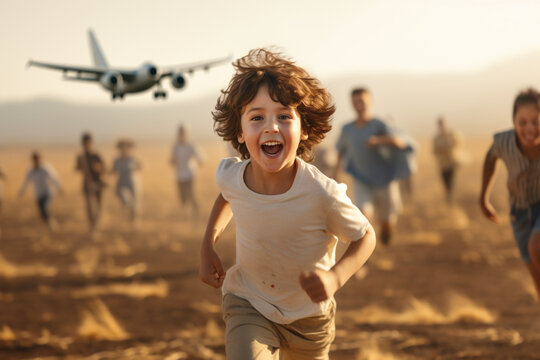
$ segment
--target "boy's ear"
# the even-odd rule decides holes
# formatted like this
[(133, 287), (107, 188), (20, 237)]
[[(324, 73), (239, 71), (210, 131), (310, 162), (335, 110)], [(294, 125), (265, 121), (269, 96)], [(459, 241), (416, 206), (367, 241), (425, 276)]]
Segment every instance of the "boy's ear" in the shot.
[(240, 133), (237, 135), (237, 139), (239, 143), (244, 143), (245, 141), (244, 136), (243, 138), (243, 133)]
[(302, 131), (300, 140), (301, 139), (303, 141), (307, 140), (309, 136), (303, 129)]

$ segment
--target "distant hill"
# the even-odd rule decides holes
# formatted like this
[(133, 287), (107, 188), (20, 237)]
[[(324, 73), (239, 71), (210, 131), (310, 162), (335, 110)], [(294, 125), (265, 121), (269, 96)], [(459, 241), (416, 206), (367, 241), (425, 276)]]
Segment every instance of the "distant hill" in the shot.
[[(346, 74), (336, 77), (322, 80), (332, 93), (337, 106), (334, 125), (338, 130), (343, 123), (352, 119), (353, 115), (349, 99), (349, 91), (355, 86), (364, 85), (370, 88), (374, 95), (374, 113), (417, 136), (431, 135), (435, 130), (435, 118), (440, 114), (444, 114), (454, 128), (471, 135), (488, 135), (494, 131), (511, 126), (511, 106), (514, 97), (519, 90), (531, 85), (540, 88), (540, 51), (498, 63), (479, 72), (440, 74)], [(78, 142), (79, 135), (85, 129), (95, 134), (96, 140), (111, 141), (121, 136), (129, 136), (137, 140), (160, 141), (171, 141), (174, 137), (176, 127), (181, 122), (189, 124), (194, 137), (202, 140), (219, 139), (213, 134), (211, 114), (218, 94), (208, 94), (195, 101), (175, 100), (160, 101), (149, 105), (130, 105), (129, 98), (123, 103), (108, 103), (101, 105), (91, 105), (42, 99), (13, 103), (0, 103), (0, 144), (32, 143), (49, 144)], [(337, 130), (330, 134), (331, 139), (336, 136)]]
[(91, 131), (98, 142), (105, 142), (112, 141), (120, 137), (126, 136), (139, 140), (150, 141), (163, 140), (170, 141), (175, 137), (178, 124), (182, 122), (190, 126), (193, 137), (208, 139), (213, 137), (211, 112), (215, 103), (215, 96), (206, 96), (195, 101), (187, 102), (170, 100), (166, 102), (161, 101), (145, 106), (130, 105), (128, 100), (124, 103), (112, 103), (101, 105), (62, 102), (57, 100), (37, 100), (25, 102), (0, 104), (0, 143), (7, 144), (32, 142), (50, 144), (66, 144), (77, 142), (82, 131)]

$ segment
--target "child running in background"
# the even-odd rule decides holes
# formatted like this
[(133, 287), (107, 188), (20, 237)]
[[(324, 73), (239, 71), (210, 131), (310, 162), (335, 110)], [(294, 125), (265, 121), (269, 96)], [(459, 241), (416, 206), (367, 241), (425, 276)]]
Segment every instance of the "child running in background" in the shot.
[(122, 139), (117, 142), (117, 148), (120, 154), (114, 159), (113, 163), (112, 172), (117, 174), (116, 194), (124, 206), (129, 209), (129, 215), (132, 223), (136, 222), (139, 211), (139, 194), (140, 182), (135, 173), (141, 169), (141, 164), (137, 159), (133, 157), (132, 152), (134, 145), (133, 141), (126, 139)]
[(197, 223), (199, 214), (199, 205), (194, 190), (194, 181), (198, 166), (203, 164), (203, 157), (201, 153), (193, 143), (189, 141), (188, 130), (184, 125), (180, 125), (178, 129), (177, 138), (172, 150), (170, 163), (176, 168), (176, 174), (179, 196), (182, 207), (190, 205), (192, 209), (192, 220)]
[(49, 210), (49, 205), (54, 193), (55, 188), (62, 192), (61, 185), (55, 170), (50, 165), (42, 163), (41, 154), (36, 151), (31, 154), (32, 164), (32, 168), (28, 171), (24, 181), (19, 191), (19, 197), (23, 196), (28, 185), (32, 183), (34, 188), (34, 192), (41, 219), (44, 221), (51, 230), (56, 230), (57, 226), (56, 221), (51, 216)]
[[(346, 195), (346, 187), (325, 176), (315, 167), (304, 161), (310, 159), (312, 146), (322, 141), (330, 128), (330, 118), (335, 110), (328, 92), (303, 69), (281, 55), (264, 49), (257, 49), (235, 62), (236, 73), (218, 101), (213, 115), (217, 133), (236, 148), (243, 157), (223, 159), (217, 168), (216, 181), (221, 192), (215, 201), (201, 247), (200, 277), (202, 281), (216, 288), (222, 287), (222, 306), (226, 329), (226, 353), (228, 359), (326, 359), (335, 334), (335, 301), (333, 296), (368, 259), (375, 247), (375, 234), (368, 221)], [(215, 247), (216, 242), (233, 215), (236, 223), (236, 264), (225, 273)], [(338, 239), (350, 243), (343, 256), (336, 263), (335, 254)]]
[(540, 95), (535, 89), (529, 89), (518, 94), (513, 104), (513, 129), (494, 134), (493, 143), (488, 151), (484, 161), (480, 205), (484, 214), (488, 219), (497, 223), (499, 219), (489, 199), (493, 177), (498, 159), (502, 160), (508, 169), (508, 179), (507, 183), (509, 192), (511, 209), (510, 214), (514, 237), (522, 259), (525, 263), (531, 275), (540, 300), (540, 126), (539, 122), (540, 112)]
[(85, 200), (87, 217), (89, 224), (90, 235), (94, 235), (96, 229), (101, 215), (102, 193), (106, 185), (102, 178), (105, 171), (105, 165), (100, 155), (94, 150), (93, 141), (93, 136), (89, 133), (83, 133), (81, 139), (82, 153), (77, 156), (76, 161), (75, 170), (81, 172), (83, 183), (83, 192)]
[(453, 181), (456, 171), (460, 164), (459, 151), (462, 142), (462, 138), (459, 133), (448, 128), (445, 117), (440, 116), (437, 121), (438, 127), (438, 131), (433, 140), (433, 152), (438, 161), (439, 167), (445, 190), (447, 203), (450, 204), (453, 199)]

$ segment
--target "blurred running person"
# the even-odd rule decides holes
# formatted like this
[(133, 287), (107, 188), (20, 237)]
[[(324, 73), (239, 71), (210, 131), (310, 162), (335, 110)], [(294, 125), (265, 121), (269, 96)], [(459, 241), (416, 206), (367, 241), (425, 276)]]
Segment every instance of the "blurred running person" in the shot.
[(433, 152), (438, 161), (441, 177), (443, 181), (447, 203), (451, 203), (453, 199), (454, 177), (460, 162), (458, 152), (460, 146), (462, 142), (462, 138), (460, 134), (448, 128), (446, 120), (444, 117), (439, 117), (438, 122), (438, 131), (433, 140)]
[(404, 137), (398, 136), (382, 121), (371, 115), (372, 96), (366, 88), (357, 88), (352, 91), (351, 95), (352, 103), (357, 115), (355, 120), (345, 125), (336, 145), (338, 157), (333, 177), (337, 180), (339, 172), (344, 161), (346, 170), (354, 179), (354, 202), (366, 217), (372, 221), (375, 214), (381, 226), (381, 230), (378, 234), (382, 244), (388, 245), (398, 216), (402, 209), (398, 180), (410, 176), (411, 168), (405, 165), (407, 152), (414, 151), (412, 145), (408, 143)]
[(105, 171), (104, 163), (101, 157), (93, 148), (93, 141), (92, 136), (88, 133), (84, 133), (81, 138), (83, 153), (77, 156), (75, 170), (81, 172), (83, 176), (83, 192), (86, 204), (86, 209), (90, 232), (93, 233), (97, 226), (101, 214), (102, 192), (106, 185), (102, 178)]
[(540, 300), (540, 120), (540, 93), (533, 89), (529, 89), (518, 94), (513, 104), (513, 129), (497, 133), (493, 136), (493, 142), (486, 155), (483, 168), (482, 185), (480, 199), (480, 206), (484, 215), (491, 221), (498, 223), (499, 219), (489, 199), (493, 179), (498, 159), (501, 159), (508, 169), (508, 178), (507, 183), (511, 207), (510, 216), (514, 238), (522, 259), (526, 265), (534, 282)]
[(31, 154), (32, 166), (28, 171), (24, 180), (19, 190), (19, 197), (23, 196), (28, 185), (32, 183), (34, 191), (36, 202), (39, 212), (41, 218), (51, 230), (57, 230), (57, 224), (50, 214), (49, 207), (55, 190), (63, 191), (57, 173), (51, 165), (42, 163), (42, 158), (40, 153), (35, 151)]
[(136, 174), (141, 168), (140, 162), (131, 154), (134, 147), (133, 141), (126, 139), (122, 139), (117, 142), (117, 147), (119, 154), (114, 160), (113, 163), (112, 172), (117, 174), (116, 193), (121, 202), (129, 211), (129, 216), (132, 223), (135, 223), (139, 214), (139, 200), (140, 180)]
[(176, 176), (180, 202), (182, 207), (190, 206), (192, 209), (192, 218), (195, 223), (199, 218), (199, 207), (197, 199), (195, 195), (194, 186), (194, 182), (198, 166), (202, 165), (204, 160), (202, 154), (193, 143), (189, 141), (188, 130), (183, 124), (178, 127), (177, 139), (172, 149), (170, 164), (176, 168)]

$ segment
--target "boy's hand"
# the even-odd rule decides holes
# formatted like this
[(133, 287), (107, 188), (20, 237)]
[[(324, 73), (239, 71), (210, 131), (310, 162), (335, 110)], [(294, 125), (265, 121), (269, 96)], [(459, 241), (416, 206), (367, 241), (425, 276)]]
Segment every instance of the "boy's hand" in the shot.
[(339, 288), (339, 285), (337, 277), (335, 273), (331, 271), (326, 271), (317, 269), (315, 270), (301, 273), (299, 279), (300, 285), (314, 303), (317, 303), (331, 298)]
[(369, 148), (373, 148), (381, 144), (379, 136), (376, 136), (374, 135), (368, 138), (367, 145)]
[(215, 288), (219, 288), (221, 287), (226, 274), (223, 269), (221, 261), (218, 255), (213, 248), (206, 248), (201, 251), (201, 260), (199, 272), (200, 279), (205, 283)]
[(497, 215), (495, 210), (489, 201), (485, 201), (481, 200), (480, 202), (480, 206), (483, 213), (488, 219), (496, 223), (500, 222), (499, 218)]

